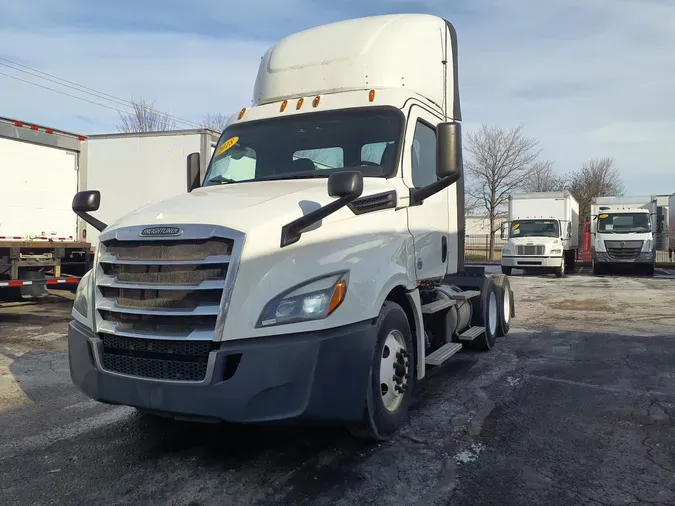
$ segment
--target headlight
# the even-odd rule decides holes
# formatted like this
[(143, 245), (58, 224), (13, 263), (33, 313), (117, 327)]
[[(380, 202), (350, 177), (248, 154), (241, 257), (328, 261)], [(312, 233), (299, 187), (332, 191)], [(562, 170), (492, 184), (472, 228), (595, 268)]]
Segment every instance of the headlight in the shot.
[(344, 272), (312, 280), (279, 295), (267, 303), (257, 323), (256, 328), (322, 319), (327, 317), (337, 309), (345, 298), (347, 292), (348, 274)]
[(83, 318), (88, 319), (89, 313), (89, 296), (90, 292), (89, 287), (91, 269), (81, 278), (76, 290), (73, 306), (73, 315), (77, 320), (78, 314)]
[(507, 248), (502, 248), (502, 254), (505, 255), (503, 254), (510, 255), (511, 253), (511, 249)]
[(552, 254), (560, 254), (562, 253), (562, 249), (558, 248), (554, 249), (551, 249), (550, 252)]

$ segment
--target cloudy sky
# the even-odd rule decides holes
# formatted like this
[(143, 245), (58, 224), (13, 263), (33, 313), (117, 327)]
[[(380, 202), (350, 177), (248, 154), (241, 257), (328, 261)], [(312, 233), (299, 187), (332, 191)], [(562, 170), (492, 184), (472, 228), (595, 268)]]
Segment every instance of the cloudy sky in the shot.
[[(557, 172), (573, 170), (592, 156), (613, 156), (630, 194), (675, 193), (675, 0), (340, 0), (246, 0), (145, 0), (105, 2), (86, 0), (35, 0), (21, 2), (8, 0), (0, 3), (0, 116), (11, 117), (85, 134), (114, 132), (119, 119), (115, 110), (67, 96), (73, 94), (114, 108), (120, 106), (18, 70), (12, 61), (126, 100), (132, 97), (152, 100), (160, 110), (196, 123), (208, 112), (231, 113), (249, 104), (258, 63), (268, 46), (287, 34), (316, 25), (351, 17), (398, 12), (422, 12), (440, 15), (453, 22), (459, 37), (460, 84), (465, 129), (484, 122), (510, 127), (523, 122), (526, 134), (538, 138), (545, 157), (554, 161)], [(25, 80), (62, 91), (58, 93), (19, 80)]]

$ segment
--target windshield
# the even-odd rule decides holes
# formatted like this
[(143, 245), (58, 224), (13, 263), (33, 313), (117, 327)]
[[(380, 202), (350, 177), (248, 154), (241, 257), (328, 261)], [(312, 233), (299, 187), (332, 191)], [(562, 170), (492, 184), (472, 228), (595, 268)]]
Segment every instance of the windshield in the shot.
[(358, 168), (365, 176), (386, 177), (394, 173), (403, 118), (397, 109), (369, 108), (358, 110), (342, 110), (270, 119), (232, 125), (224, 131), (215, 150), (204, 180), (204, 186), (250, 181), (280, 179), (326, 177), (331, 173), (346, 168)]
[(642, 233), (651, 231), (649, 216), (647, 213), (618, 213), (614, 214), (608, 213), (598, 215), (598, 224), (597, 228), (598, 232), (607, 233)]
[(558, 220), (515, 220), (511, 222), (510, 237), (558, 237), (560, 236)]

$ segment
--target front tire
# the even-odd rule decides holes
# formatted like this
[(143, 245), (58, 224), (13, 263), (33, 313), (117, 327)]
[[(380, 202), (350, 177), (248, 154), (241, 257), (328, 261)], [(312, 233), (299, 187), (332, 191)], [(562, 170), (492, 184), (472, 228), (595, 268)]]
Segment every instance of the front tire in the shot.
[(561, 263), (560, 267), (556, 267), (554, 270), (555, 275), (558, 279), (564, 277), (566, 269), (565, 266), (566, 262), (564, 257), (561, 262)]
[(508, 276), (511, 275), (512, 271), (512, 267), (508, 266), (501, 266), (501, 270), (503, 274)]
[(416, 384), (414, 343), (408, 319), (403, 309), (395, 302), (385, 301), (378, 317), (376, 331), (377, 335), (372, 359), (363, 418), (360, 423), (347, 427), (354, 436), (371, 441), (384, 441), (393, 435), (405, 421), (412, 398), (412, 392)]

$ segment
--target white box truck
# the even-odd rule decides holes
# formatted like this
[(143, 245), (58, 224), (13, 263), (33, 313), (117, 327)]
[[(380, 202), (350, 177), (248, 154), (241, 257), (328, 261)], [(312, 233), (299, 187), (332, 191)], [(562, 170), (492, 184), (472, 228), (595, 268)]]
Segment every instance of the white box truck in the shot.
[(513, 269), (534, 270), (544, 272), (553, 271), (558, 278), (564, 276), (565, 272), (574, 268), (579, 244), (579, 204), (569, 191), (560, 192), (539, 192), (510, 194), (508, 202), (508, 221), (502, 224), (502, 239), (509, 239), (502, 249), (501, 269), (504, 274), (510, 275)]
[(90, 245), (86, 240), (78, 240), (78, 223), (71, 210), (72, 197), (80, 188), (78, 179), (81, 172), (82, 150), (86, 141), (84, 136), (8, 118), (0, 118), (0, 178), (3, 190), (0, 200), (0, 290), (18, 289), (23, 297), (45, 296), (47, 286), (78, 283), (79, 277), (91, 268)]
[[(82, 176), (82, 189), (95, 188), (106, 196), (96, 217), (107, 223), (112, 223), (127, 213), (144, 206), (185, 192), (187, 183), (186, 156), (193, 152), (199, 152), (201, 156), (200, 178), (202, 177), (220, 134), (207, 129), (194, 129), (157, 132), (105, 134), (88, 136), (86, 143), (86, 170)], [(96, 245), (98, 232), (95, 228), (81, 221), (82, 238)]]
[(654, 274), (656, 257), (657, 201), (651, 196), (617, 196), (615, 197), (598, 197), (592, 200), (591, 213), (592, 269), (595, 274), (603, 274), (613, 267), (620, 265), (632, 264), (650, 276)]
[[(237, 422), (310, 421), (345, 424), (355, 435), (380, 441), (392, 435), (405, 419), (416, 382), (424, 378), (426, 368), (440, 366), (465, 345), (488, 351), (507, 330), (514, 313), (513, 296), (507, 276), (464, 267), (464, 194), (456, 33), (451, 23), (431, 15), (387, 15), (342, 21), (290, 35), (271, 48), (262, 59), (255, 84), (253, 105), (234, 115), (220, 138), (201, 187), (130, 213), (109, 226), (96, 222), (93, 214), (107, 195), (94, 190), (77, 193), (72, 210), (101, 229), (95, 265), (76, 295), (68, 336), (71, 379), (86, 395), (102, 402), (132, 406), (151, 415)], [(201, 155), (190, 153), (188, 166), (196, 173)]]

